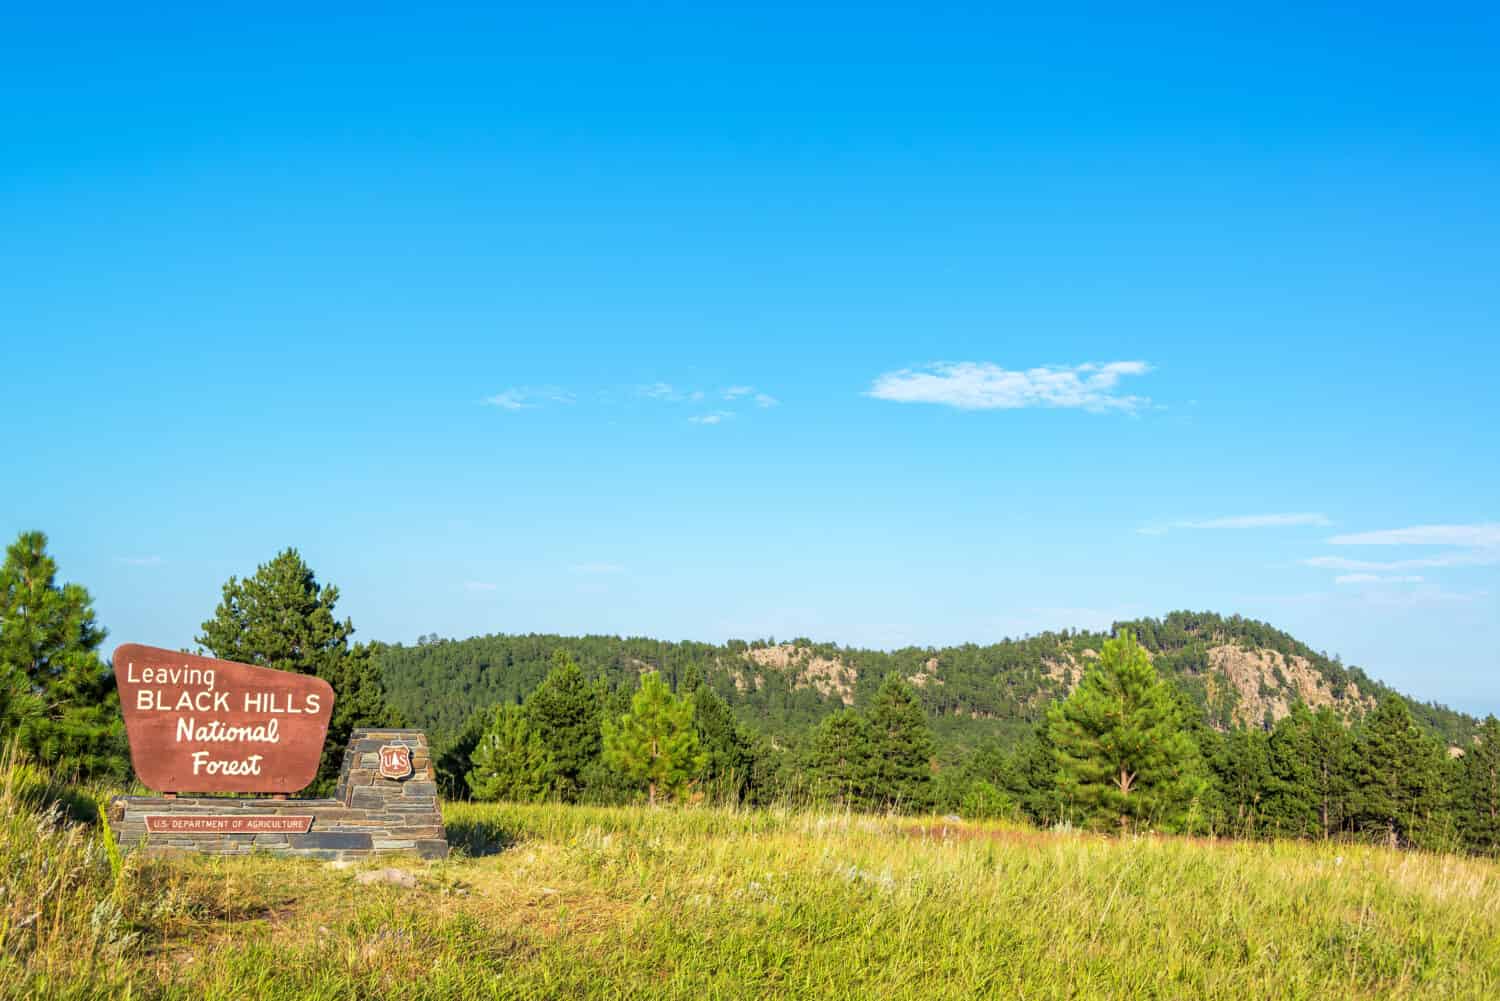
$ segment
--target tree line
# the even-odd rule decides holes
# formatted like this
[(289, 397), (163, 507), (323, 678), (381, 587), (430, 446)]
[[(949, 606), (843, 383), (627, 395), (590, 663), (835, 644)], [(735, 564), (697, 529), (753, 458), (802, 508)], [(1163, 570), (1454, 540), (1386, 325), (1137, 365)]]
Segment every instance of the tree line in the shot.
[(1026, 738), (1008, 752), (990, 744), (957, 767), (938, 765), (928, 716), (908, 680), (888, 674), (866, 710), (846, 709), (826, 716), (800, 751), (788, 751), (736, 724), (725, 702), (690, 669), (676, 694), (657, 671), (646, 673), (635, 692), (589, 681), (566, 652), (556, 651), (550, 673), (521, 703), (499, 704), (476, 716), (439, 764), (451, 794), (522, 801), (627, 802), (644, 794), (650, 802), (728, 796), (739, 802), (810, 801), (854, 809), (952, 812), (974, 819), (1002, 817), (1112, 831), (1152, 830), (1236, 837), (1357, 837), (1403, 847), (1500, 853), (1500, 721), (1489, 717), (1466, 752), (1450, 758), (1444, 744), (1417, 724), (1400, 696), (1389, 695), (1354, 728), (1325, 706), (1316, 713), (1300, 703), (1270, 731), (1242, 728), (1221, 733), (1204, 725), (1190, 698), (1158, 672), (1132, 631), (1107, 640), (1072, 694), (1055, 702)]
[[(1163, 673), (1128, 625), (1102, 641), (1069, 695), (1055, 698), (1011, 741), (991, 737), (955, 759), (939, 754), (934, 713), (906, 674), (890, 670), (877, 684), (861, 676), (852, 707), (810, 703), (800, 740), (755, 727), (755, 711), (739, 714), (702, 670), (702, 651), (679, 643), (637, 647), (620, 672), (586, 671), (563, 643), (552, 643), (533, 685), (513, 697), (491, 700), (437, 744), (437, 767), (446, 795), (519, 801), (680, 803), (707, 800), (755, 805), (781, 801), (814, 802), (858, 810), (940, 811), (976, 818), (1005, 817), (1115, 831), (1155, 830), (1243, 837), (1362, 837), (1400, 846), (1500, 854), (1500, 722), (1490, 716), (1451, 753), (1446, 740), (1402, 698), (1385, 690), (1376, 708), (1352, 725), (1327, 706), (1314, 711), (1301, 703), (1268, 728), (1218, 728), (1188, 686)], [(65, 774), (98, 781), (129, 782), (128, 759), (112, 672), (98, 652), (107, 632), (97, 623), (87, 589), (60, 581), (40, 532), (22, 532), (0, 563), (0, 738)], [(230, 577), (196, 641), (217, 657), (320, 676), (338, 692), (315, 792), (331, 786), (353, 727), (403, 723), (386, 687), (381, 645), (352, 642), (353, 623), (334, 614), (338, 588), (320, 582), (296, 550), (288, 548), (244, 578)], [(1171, 617), (1145, 621), (1166, 651), (1191, 654), (1201, 635)]]
[[(746, 660), (777, 641), (671, 642), (639, 637), (496, 634), (456, 640), (424, 635), (416, 644), (383, 644), (376, 653), (392, 703), (440, 743), (453, 737), (477, 706), (521, 701), (548, 672), (552, 651), (565, 648), (590, 678), (603, 678), (615, 686), (631, 684), (642, 670), (655, 668), (674, 689), (694, 669), (727, 701), (738, 720), (785, 746), (802, 745), (824, 717), (845, 708), (845, 698), (865, 710), (889, 673), (911, 678), (937, 673), (917, 690), (933, 726), (938, 756), (944, 765), (960, 763), (992, 740), (1010, 748), (1045, 717), (1047, 706), (1070, 691), (1104, 639), (1131, 630), (1151, 653), (1156, 668), (1184, 692), (1206, 724), (1217, 730), (1233, 729), (1246, 714), (1238, 688), (1213, 671), (1209, 651), (1220, 644), (1304, 659), (1343, 717), (1357, 716), (1393, 690), (1359, 670), (1255, 619), (1201, 612), (1174, 612), (1165, 616), (1118, 622), (1107, 632), (1065, 630), (983, 644), (868, 651), (798, 638), (786, 642), (803, 658), (832, 660), (848, 667), (848, 691), (827, 694), (781, 670), (763, 670)], [(1417, 724), (1452, 746), (1465, 746), (1473, 737), (1478, 720), (1435, 703), (1407, 702)], [(1291, 678), (1273, 676), (1263, 694), (1292, 702)], [(1276, 720), (1258, 715), (1251, 723), (1269, 730)]]
[(1417, 723), (1403, 698), (1387, 693), (1373, 710), (1352, 727), (1327, 706), (1315, 712), (1299, 703), (1269, 730), (1246, 728), (1218, 731), (1207, 727), (1184, 692), (1160, 676), (1131, 630), (1107, 642), (1073, 694), (1051, 706), (1046, 719), (1010, 755), (980, 754), (969, 764), (969, 780), (988, 784), (1035, 822), (1150, 828), (1224, 836), (1318, 838), (1350, 836), (1406, 847), (1500, 853), (1500, 722), (1489, 716), (1461, 754), (1450, 755), (1445, 744)]
[(488, 800), (624, 803), (643, 797), (648, 804), (685, 800), (761, 804), (792, 797), (870, 808), (929, 809), (934, 760), (931, 730), (918, 697), (906, 681), (894, 673), (884, 681), (867, 713), (849, 709), (827, 718), (818, 730), (806, 760), (737, 721), (725, 700), (690, 666), (674, 690), (660, 671), (646, 670), (633, 685), (613, 686), (603, 679), (590, 682), (566, 651), (557, 650), (546, 677), (519, 703), (499, 703), (474, 715), (435, 763), (447, 794)]

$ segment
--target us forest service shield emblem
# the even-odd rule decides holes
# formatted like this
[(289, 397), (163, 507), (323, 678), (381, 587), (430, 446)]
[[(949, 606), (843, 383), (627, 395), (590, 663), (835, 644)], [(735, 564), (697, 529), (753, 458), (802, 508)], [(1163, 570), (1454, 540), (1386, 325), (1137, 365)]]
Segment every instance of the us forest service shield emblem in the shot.
[(392, 745), (382, 746), (379, 752), (379, 772), (381, 777), (389, 779), (401, 779), (409, 776), (412, 772), (411, 750), (408, 746)]

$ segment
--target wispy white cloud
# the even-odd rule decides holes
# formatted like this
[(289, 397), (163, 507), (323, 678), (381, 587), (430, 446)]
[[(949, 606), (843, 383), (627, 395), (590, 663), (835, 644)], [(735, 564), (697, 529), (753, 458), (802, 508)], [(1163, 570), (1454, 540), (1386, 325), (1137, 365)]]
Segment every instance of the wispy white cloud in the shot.
[(575, 400), (573, 394), (556, 387), (514, 387), (485, 398), (482, 403), (510, 412), (534, 408), (544, 403), (572, 404)]
[(712, 413), (699, 415), (690, 416), (687, 420), (691, 423), (703, 425), (716, 425), (735, 416), (731, 411), (717, 411)]
[(1420, 583), (1424, 581), (1424, 577), (1420, 575), (1381, 575), (1369, 573), (1353, 573), (1336, 576), (1335, 583), (1340, 585), (1361, 584)]
[(1311, 557), (1302, 561), (1303, 565), (1323, 569), (1369, 572), (1395, 572), (1419, 569), (1433, 569), (1466, 566), (1489, 566), (1500, 562), (1500, 552), (1465, 551), (1440, 556), (1381, 561), (1363, 560), (1332, 556)]
[[(576, 396), (571, 392), (552, 386), (533, 387), (523, 386), (509, 388), (483, 399), (482, 404), (511, 412), (534, 409), (548, 403), (571, 404), (576, 403)], [(664, 403), (681, 404), (702, 403), (712, 395), (705, 390), (682, 388), (660, 380), (654, 383), (632, 387), (626, 391), (637, 397)], [(777, 398), (748, 385), (733, 385), (715, 394), (728, 402), (752, 403), (758, 408), (768, 408), (780, 405)], [(715, 424), (733, 415), (732, 411), (720, 410), (702, 417), (690, 418), (695, 423)], [(613, 393), (605, 393), (600, 398), (601, 402), (608, 403), (614, 398)]]
[(1149, 398), (1115, 392), (1122, 377), (1145, 375), (1151, 367), (1143, 361), (1119, 361), (1102, 364), (1089, 363), (1069, 367), (1045, 366), (1022, 370), (1009, 370), (989, 362), (933, 363), (923, 367), (888, 372), (877, 377), (866, 394), (877, 399), (903, 403), (930, 403), (968, 410), (1015, 409), (1030, 407), (1075, 408), (1095, 412), (1134, 412), (1150, 404)]
[(1326, 526), (1332, 524), (1325, 514), (1309, 512), (1295, 513), (1271, 513), (1234, 516), (1200, 520), (1183, 520), (1142, 526), (1136, 529), (1138, 534), (1151, 535), (1163, 535), (1173, 529), (1224, 530), (1313, 526)]
[(1338, 546), (1424, 546), (1449, 547), (1451, 551), (1437, 555), (1385, 560), (1356, 559), (1339, 556), (1319, 556), (1303, 560), (1304, 565), (1320, 568), (1368, 573), (1386, 573), (1422, 569), (1500, 565), (1500, 523), (1477, 523), (1460, 525), (1424, 525), (1405, 528), (1340, 534), (1326, 540), (1328, 544)]
[(635, 392), (638, 396), (657, 401), (674, 403), (683, 402), (700, 402), (706, 398), (706, 393), (701, 390), (689, 390), (681, 389), (667, 382), (658, 382), (647, 385), (637, 387)]
[(657, 382), (652, 384), (638, 388), (638, 394), (650, 399), (663, 400), (676, 400), (682, 398), (670, 383), (662, 382)]
[(1372, 531), (1335, 535), (1326, 541), (1332, 545), (1422, 545), (1485, 548), (1500, 548), (1500, 523), (1478, 523), (1474, 524), (1425, 525), (1398, 529)]
[(488, 397), (484, 400), (485, 405), (493, 406), (503, 409), (512, 411), (524, 409), (529, 406), (525, 401), (524, 395), (518, 390), (508, 390), (501, 393)]
[(471, 580), (463, 582), (465, 590), (472, 592), (492, 592), (497, 589), (497, 585), (493, 583), (489, 582)]
[(165, 561), (160, 556), (156, 555), (141, 557), (117, 557), (116, 562), (127, 565), (137, 567), (148, 567), (160, 565)]
[(1448, 591), (1439, 588), (1429, 587), (1414, 589), (1388, 590), (1374, 589), (1360, 593), (1360, 599), (1371, 605), (1394, 608), (1410, 608), (1431, 605), (1467, 605), (1489, 598), (1489, 591), (1460, 592)]
[(746, 399), (760, 407), (765, 408), (776, 406), (779, 402), (775, 397), (767, 393), (758, 391), (754, 386), (746, 385), (736, 385), (724, 389), (720, 394), (723, 400), (731, 402)]

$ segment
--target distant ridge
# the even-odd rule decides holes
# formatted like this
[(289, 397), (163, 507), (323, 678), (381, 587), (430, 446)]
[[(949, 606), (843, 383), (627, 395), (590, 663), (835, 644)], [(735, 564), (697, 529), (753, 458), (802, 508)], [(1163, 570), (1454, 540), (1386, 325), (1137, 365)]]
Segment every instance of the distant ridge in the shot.
[[(1353, 722), (1394, 689), (1262, 621), (1207, 612), (1175, 611), (1164, 617), (1115, 622), (1110, 633), (1068, 629), (989, 644), (876, 651), (814, 642), (810, 639), (731, 641), (721, 645), (595, 635), (496, 634), (458, 640), (422, 637), (416, 645), (383, 645), (378, 654), (392, 701), (412, 722), (436, 733), (438, 742), (457, 732), (474, 711), (496, 703), (517, 702), (543, 680), (553, 651), (562, 648), (580, 662), (586, 674), (618, 688), (649, 670), (659, 670), (675, 686), (691, 668), (699, 670), (746, 724), (775, 738), (795, 742), (825, 715), (847, 705), (864, 706), (888, 671), (898, 671), (916, 687), (932, 719), (940, 747), (971, 746), (990, 738), (1009, 743), (1032, 726), (1050, 702), (1071, 690), (1106, 637), (1125, 628), (1134, 631), (1162, 674), (1172, 679), (1199, 709), (1206, 724), (1217, 729), (1270, 726), (1300, 700), (1315, 708), (1326, 705)], [(1407, 698), (1415, 720), (1450, 745), (1464, 746), (1478, 726), (1476, 718), (1441, 705)]]

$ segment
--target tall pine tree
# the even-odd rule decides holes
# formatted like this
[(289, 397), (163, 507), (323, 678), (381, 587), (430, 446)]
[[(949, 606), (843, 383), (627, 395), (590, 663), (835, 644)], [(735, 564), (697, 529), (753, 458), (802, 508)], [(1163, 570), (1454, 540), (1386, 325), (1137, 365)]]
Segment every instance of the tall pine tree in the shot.
[(1500, 855), (1500, 721), (1492, 714), (1483, 723), (1471, 746), (1467, 748), (1460, 763), (1455, 806), (1464, 843), (1471, 850), (1490, 855)]
[(1099, 659), (1090, 666), (1072, 695), (1049, 708), (1049, 735), (1057, 757), (1059, 786), (1064, 798), (1088, 824), (1126, 828), (1147, 822), (1169, 828), (1183, 825), (1202, 784), (1199, 750), (1184, 726), (1179, 703), (1168, 682), (1159, 679), (1147, 655), (1129, 631), (1103, 643)]
[(1046, 827), (1063, 819), (1064, 811), (1058, 779), (1057, 753), (1052, 745), (1047, 721), (1044, 717), (1025, 734), (1007, 757), (1005, 770), (999, 773), (1004, 782), (1001, 788), (1013, 797), (1033, 822)]
[(1265, 733), (1259, 730), (1236, 729), (1217, 738), (1207, 761), (1215, 779), (1216, 801), (1213, 818), (1217, 831), (1243, 837), (1253, 837), (1259, 833), (1264, 823), (1265, 800), (1272, 787), (1271, 755), (1269, 742)]
[(354, 628), (350, 619), (338, 620), (333, 612), (340, 593), (333, 584), (319, 586), (314, 573), (294, 548), (287, 548), (243, 580), (232, 576), (223, 588), (222, 599), (212, 619), (203, 623), (198, 642), (218, 658), (298, 673), (315, 675), (330, 683), (335, 691), (335, 704), (322, 755), (318, 783), (325, 788), (336, 779), (349, 738), (354, 727), (401, 725), (399, 714), (389, 706), (372, 647), (348, 645)]
[(479, 741), (472, 755), (472, 767), (465, 779), (475, 799), (491, 801), (536, 802), (545, 799), (552, 787), (554, 773), (552, 756), (521, 708), (513, 705), (495, 706), (490, 725)]
[(932, 799), (934, 743), (924, 707), (912, 686), (899, 673), (891, 672), (885, 678), (870, 704), (867, 715), (873, 791), (880, 804), (911, 810), (928, 809)]
[(576, 802), (581, 796), (589, 766), (599, 758), (602, 748), (602, 716), (601, 691), (586, 681), (578, 664), (561, 649), (552, 653), (551, 669), (542, 682), (525, 700), (525, 710), (528, 721), (552, 756), (552, 774), (555, 793), (565, 802)]
[(869, 805), (874, 781), (870, 732), (866, 719), (853, 709), (845, 709), (826, 716), (814, 732), (811, 748), (811, 770), (815, 794), (822, 798), (831, 799), (853, 809)]
[(56, 563), (46, 550), (47, 537), (39, 531), (22, 532), (8, 548), (0, 572), (0, 741), (13, 737), (40, 761), (63, 773), (85, 777), (121, 777), (127, 772), (124, 731), (112, 674), (96, 653), (107, 633), (96, 622), (89, 592), (78, 584), (58, 584)]
[(1269, 737), (1270, 781), (1263, 808), (1264, 826), (1267, 833), (1281, 837), (1304, 837), (1321, 833), (1317, 808), (1313, 735), (1314, 717), (1305, 704), (1296, 702), (1287, 716), (1278, 721)]
[(1366, 719), (1358, 741), (1356, 763), (1357, 793), (1355, 797), (1356, 823), (1362, 832), (1379, 837), (1393, 847), (1400, 845), (1431, 847), (1439, 845), (1446, 830), (1444, 775), (1445, 763), (1440, 745), (1416, 726), (1403, 699), (1388, 695)]
[(706, 757), (700, 752), (691, 703), (674, 695), (656, 671), (643, 675), (640, 689), (632, 699), (630, 710), (615, 721), (605, 720), (603, 727), (603, 756), (609, 766), (629, 780), (647, 788), (649, 805), (655, 805), (659, 796), (675, 797), (683, 792), (704, 767)]
[(1352, 813), (1354, 754), (1353, 738), (1342, 720), (1331, 708), (1324, 706), (1314, 716), (1309, 730), (1307, 748), (1309, 756), (1314, 808), (1322, 836), (1326, 838), (1345, 827)]
[(446, 799), (458, 799), (467, 798), (472, 794), (466, 778), (473, 765), (473, 754), (494, 720), (494, 708), (474, 710), (455, 735), (445, 740), (432, 757), (441, 795)]
[(753, 739), (741, 729), (724, 699), (707, 683), (698, 683), (686, 696), (693, 703), (693, 721), (705, 762), (702, 776), (711, 794), (737, 802), (744, 798), (753, 773), (754, 754)]

